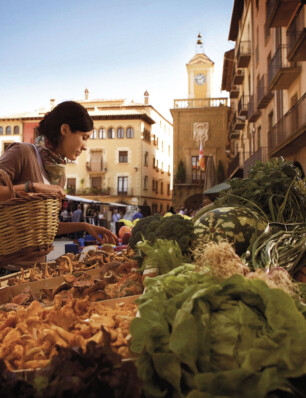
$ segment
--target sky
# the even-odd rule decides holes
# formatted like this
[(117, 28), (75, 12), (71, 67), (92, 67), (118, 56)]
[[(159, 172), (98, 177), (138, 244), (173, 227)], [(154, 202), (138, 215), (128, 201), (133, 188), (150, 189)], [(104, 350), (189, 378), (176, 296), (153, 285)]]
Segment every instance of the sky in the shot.
[(58, 103), (67, 100), (84, 100), (84, 89), (89, 89), (89, 99), (128, 99), (143, 103), (145, 90), (149, 92), (151, 105), (172, 123), (172, 119), (169, 109), (173, 107), (174, 99), (188, 98), (188, 81), (186, 65), (196, 53), (196, 42), (198, 33), (202, 34), (204, 45), (204, 52), (215, 64), (214, 68), (213, 97), (229, 96), (227, 92), (221, 92), (221, 84), (224, 52), (234, 47), (234, 43), (228, 40), (229, 28), (234, 0), (153, 0), (149, 1), (135, 0), (0, 0), (1, 27), (0, 32), (0, 115), (31, 111), (42, 108), (48, 108), (52, 97)]

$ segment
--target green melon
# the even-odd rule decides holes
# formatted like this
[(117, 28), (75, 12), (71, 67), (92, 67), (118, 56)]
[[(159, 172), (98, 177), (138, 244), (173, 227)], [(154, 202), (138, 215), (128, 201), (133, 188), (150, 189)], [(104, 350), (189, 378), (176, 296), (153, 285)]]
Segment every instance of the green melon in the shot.
[(265, 230), (267, 223), (260, 218), (259, 214), (246, 208), (236, 206), (238, 207), (222, 207), (214, 209), (206, 213), (194, 223), (194, 232), (198, 238), (202, 239), (206, 242), (212, 241), (219, 242), (223, 240), (227, 240), (234, 243), (234, 246), (237, 254), (241, 255), (246, 251), (252, 239), (254, 239)]

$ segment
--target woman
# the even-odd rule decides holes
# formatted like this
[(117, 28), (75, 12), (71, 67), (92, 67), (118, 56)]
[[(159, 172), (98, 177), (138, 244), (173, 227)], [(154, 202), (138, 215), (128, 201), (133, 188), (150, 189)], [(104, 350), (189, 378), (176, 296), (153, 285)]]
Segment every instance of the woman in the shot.
[[(3, 169), (9, 176), (16, 192), (21, 191), (40, 193), (58, 193), (62, 199), (66, 196), (63, 190), (65, 182), (65, 157), (74, 162), (83, 151), (87, 149), (87, 141), (90, 137), (93, 126), (93, 122), (86, 109), (81, 105), (72, 101), (67, 101), (58, 105), (50, 112), (46, 114), (39, 124), (36, 131), (37, 137), (35, 145), (24, 143), (12, 143), (0, 158), (0, 169)], [(100, 243), (118, 243), (118, 238), (111, 231), (105, 228), (82, 222), (73, 222), (67, 223), (60, 222), (57, 234), (67, 234), (84, 230), (89, 234), (96, 238)], [(11, 198), (7, 187), (0, 185), (0, 200), (3, 201)], [(100, 238), (98, 234), (103, 235), (103, 239)]]

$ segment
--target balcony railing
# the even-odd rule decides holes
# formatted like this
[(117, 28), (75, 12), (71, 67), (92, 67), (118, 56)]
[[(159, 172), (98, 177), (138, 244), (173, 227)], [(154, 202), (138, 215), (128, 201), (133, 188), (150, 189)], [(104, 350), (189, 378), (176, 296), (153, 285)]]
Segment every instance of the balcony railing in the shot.
[(229, 178), (238, 170), (240, 163), (240, 154), (239, 151), (229, 164), (228, 166), (227, 173), (227, 177)]
[(248, 67), (251, 56), (251, 41), (241, 41), (238, 49), (237, 56), (237, 65), (239, 68), (243, 68)]
[(245, 76), (244, 73), (243, 69), (237, 69), (237, 71), (235, 71), (234, 76), (234, 85), (239, 85), (243, 83), (244, 77)]
[(280, 45), (276, 50), (276, 51), (268, 66), (268, 82), (270, 90), (281, 90), (288, 89), (293, 82), (299, 74), (301, 70), (301, 66), (292, 66), (288, 63), (287, 58), (287, 45)]
[(230, 97), (231, 99), (236, 98), (238, 98), (239, 94), (239, 87), (235, 85), (232, 85), (231, 89), (230, 90)]
[(305, 134), (306, 122), (306, 95), (305, 93), (301, 99), (290, 109), (268, 133), (268, 143), (269, 153), (274, 152), (279, 148), (284, 147), (297, 138), (302, 134)]
[(178, 99), (174, 100), (174, 108), (199, 108), (208, 107), (208, 108), (212, 107), (227, 106), (228, 104), (228, 98), (224, 97), (219, 97), (221, 98), (211, 98), (189, 99)]
[(288, 60), (296, 62), (301, 61), (306, 61), (306, 29), (304, 25), (304, 8), (301, 8), (299, 13), (290, 26), (287, 31), (288, 56)]
[(251, 167), (258, 161), (262, 162), (266, 162), (268, 159), (268, 148), (266, 147), (261, 147), (252, 155), (245, 161), (243, 167), (243, 171), (244, 177), (246, 177)]
[(236, 114), (234, 114), (233, 121), (233, 129), (236, 130), (243, 130), (244, 126), (245, 126), (245, 122), (246, 118), (245, 116), (240, 116)]
[(238, 115), (241, 116), (248, 116), (248, 108), (249, 96), (247, 95), (242, 95), (239, 100), (238, 105)]
[(253, 122), (257, 121), (257, 120), (261, 114), (261, 113), (257, 108), (255, 105), (255, 96), (253, 95), (251, 96), (250, 96), (248, 104), (248, 120), (249, 122)]
[(267, 74), (264, 74), (261, 78), (257, 86), (257, 105), (259, 109), (266, 108), (269, 103), (273, 97), (273, 93), (271, 91), (268, 86), (268, 78)]
[(269, 27), (280, 27), (287, 26), (291, 18), (299, 3), (299, 0), (272, 0), (268, 3), (267, 12), (266, 22)]

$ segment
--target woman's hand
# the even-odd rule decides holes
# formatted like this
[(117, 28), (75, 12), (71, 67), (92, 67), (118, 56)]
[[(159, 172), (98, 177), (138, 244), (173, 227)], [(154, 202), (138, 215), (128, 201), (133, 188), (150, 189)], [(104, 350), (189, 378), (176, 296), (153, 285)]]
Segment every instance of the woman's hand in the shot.
[[(92, 225), (94, 224), (84, 223), (84, 228), (87, 233), (91, 235), (98, 241), (102, 244), (105, 243), (113, 244), (117, 245), (119, 241), (117, 236), (114, 234), (109, 230), (103, 227)], [(103, 236), (104, 237), (100, 239), (99, 234)]]
[(34, 186), (35, 193), (55, 193), (59, 194), (61, 198), (64, 198), (66, 195), (62, 188), (60, 186), (56, 185), (52, 185), (41, 183), (35, 182), (37, 183), (33, 183), (33, 188)]

